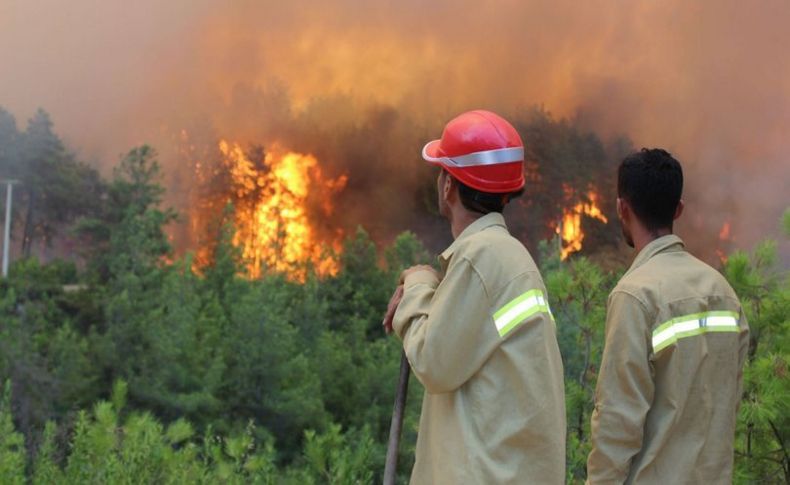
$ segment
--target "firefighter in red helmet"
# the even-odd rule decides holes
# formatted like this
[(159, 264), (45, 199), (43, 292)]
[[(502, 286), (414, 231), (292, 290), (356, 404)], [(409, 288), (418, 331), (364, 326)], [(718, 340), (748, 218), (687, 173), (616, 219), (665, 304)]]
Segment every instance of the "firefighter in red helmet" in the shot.
[(548, 304), (548, 294), (537, 267), (526, 248), (508, 232), (502, 212), (510, 199), (521, 194), (524, 186), (524, 146), (514, 126), (490, 111), (477, 110), (461, 114), (446, 125), (441, 139), (428, 143), (423, 150), (423, 159), (442, 168), (438, 178), (438, 203), (441, 214), (449, 220), (454, 241), (439, 257), (441, 275), (428, 265), (406, 269), (390, 303), (391, 328), (401, 340), (413, 372), (425, 388), (412, 481), (416, 484), (501, 483), (564, 484), (565, 474), (565, 414), (563, 372), (554, 319)]

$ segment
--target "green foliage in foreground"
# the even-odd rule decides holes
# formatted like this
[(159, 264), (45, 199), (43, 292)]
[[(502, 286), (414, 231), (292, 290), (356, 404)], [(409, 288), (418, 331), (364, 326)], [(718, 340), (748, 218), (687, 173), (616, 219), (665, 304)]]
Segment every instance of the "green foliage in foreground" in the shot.
[(111, 402), (103, 401), (96, 404), (90, 413), (83, 411), (78, 414), (70, 445), (70, 452), (61, 465), (58, 461), (56, 427), (51, 421), (44, 429), (43, 441), (29, 473), (25, 472), (25, 455), (22, 435), (13, 430), (8, 405), (8, 391), (0, 408), (0, 473), (4, 483), (24, 483), (28, 481), (37, 484), (66, 483), (252, 483), (261, 484), (370, 483), (374, 477), (369, 463), (376, 448), (366, 428), (354, 434), (342, 434), (339, 426), (332, 425), (321, 435), (309, 430), (305, 434), (304, 457), (295, 465), (279, 470), (275, 463), (276, 454), (271, 441), (256, 442), (252, 428), (232, 437), (222, 438), (213, 434), (210, 426), (201, 437), (186, 420), (179, 419), (164, 427), (148, 412), (134, 412), (123, 419), (119, 417), (124, 405), (126, 384), (118, 380)]
[[(212, 265), (195, 272), (190, 257), (172, 262), (163, 227), (173, 214), (158, 207), (161, 200), (153, 151), (144, 147), (130, 152), (108, 186), (106, 205), (78, 226), (85, 241), (86, 265), (79, 271), (70, 263), (17, 262), (0, 286), (0, 382), (7, 382), (0, 406), (0, 483), (374, 483), (380, 479), (400, 352), (397, 340), (383, 335), (379, 320), (401, 268), (428, 260), (424, 248), (412, 234), (403, 234), (381, 253), (362, 229), (347, 239), (337, 276), (297, 283), (272, 272), (257, 280), (245, 279), (227, 224), (220, 231)], [(775, 246), (766, 242), (752, 254), (734, 253), (722, 269), (742, 299), (753, 331), (736, 439), (736, 476), (738, 483), (781, 483), (789, 479), (790, 404), (790, 283), (777, 262)], [(554, 312), (565, 365), (568, 418), (568, 480), (575, 483), (584, 480), (593, 394), (602, 348), (606, 298), (617, 277), (582, 257), (563, 264), (546, 248), (540, 259)], [(422, 389), (414, 379), (409, 398), (401, 454), (401, 481), (405, 483), (412, 462)]]

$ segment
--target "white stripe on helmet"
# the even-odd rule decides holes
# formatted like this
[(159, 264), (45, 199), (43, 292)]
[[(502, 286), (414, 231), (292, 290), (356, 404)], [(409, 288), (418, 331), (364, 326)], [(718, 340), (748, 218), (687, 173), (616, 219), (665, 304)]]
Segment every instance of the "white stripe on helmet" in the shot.
[(427, 148), (432, 143), (427, 143), (423, 149), (422, 156), (426, 161), (452, 166), (461, 167), (466, 167), (486, 165), (493, 165), (523, 161), (524, 157), (524, 147), (513, 147), (482, 151), (459, 156), (447, 157), (432, 157), (428, 155)]

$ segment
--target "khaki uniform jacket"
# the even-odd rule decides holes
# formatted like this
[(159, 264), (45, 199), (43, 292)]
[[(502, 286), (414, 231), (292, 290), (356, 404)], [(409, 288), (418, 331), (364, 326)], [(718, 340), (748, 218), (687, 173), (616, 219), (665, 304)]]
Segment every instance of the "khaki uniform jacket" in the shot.
[(565, 478), (565, 442), (566, 426), (562, 362), (543, 281), (534, 262), (523, 245), (509, 234), (501, 214), (491, 213), (471, 223), (439, 258), (445, 272), (441, 283), (429, 270), (411, 273), (405, 280), (403, 297), (393, 319), (394, 330), (401, 339), (413, 372), (425, 388), (416, 451), (416, 460), (411, 477), (412, 484), (561, 484)]
[(740, 304), (733, 290), (721, 274), (685, 251), (683, 243), (677, 236), (668, 235), (651, 242), (638, 255), (631, 267), (611, 293), (608, 302), (605, 346), (596, 391), (595, 408), (592, 418), (592, 450), (588, 459), (588, 484), (710, 484), (731, 483), (736, 414), (741, 395), (742, 371), (748, 348), (748, 326)]

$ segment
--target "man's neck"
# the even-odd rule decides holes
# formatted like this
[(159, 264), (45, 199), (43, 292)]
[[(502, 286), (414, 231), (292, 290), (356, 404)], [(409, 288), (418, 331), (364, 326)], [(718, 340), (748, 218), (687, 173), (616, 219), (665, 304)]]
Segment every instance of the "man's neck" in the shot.
[(460, 210), (453, 213), (450, 221), (451, 225), (451, 231), (454, 239), (457, 239), (466, 228), (478, 219), (484, 215), (466, 210)]
[(634, 231), (633, 238), (635, 251), (638, 255), (642, 250), (642, 249), (653, 241), (659, 238), (673, 233), (672, 228), (665, 228), (654, 231), (650, 231), (641, 227)]

